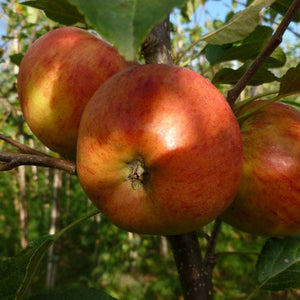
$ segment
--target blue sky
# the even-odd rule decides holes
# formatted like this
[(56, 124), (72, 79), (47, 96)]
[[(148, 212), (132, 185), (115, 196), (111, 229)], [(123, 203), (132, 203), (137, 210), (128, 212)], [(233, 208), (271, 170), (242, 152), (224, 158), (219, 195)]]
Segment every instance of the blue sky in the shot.
[[(5, 32), (5, 21), (0, 15), (0, 34), (4, 34), (2, 33)], [(0, 4), (4, 1), (0, 0)]]

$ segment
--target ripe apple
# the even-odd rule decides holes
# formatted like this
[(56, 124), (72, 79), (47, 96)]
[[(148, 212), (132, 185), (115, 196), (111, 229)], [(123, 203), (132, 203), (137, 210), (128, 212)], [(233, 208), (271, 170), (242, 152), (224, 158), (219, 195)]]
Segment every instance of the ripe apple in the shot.
[(34, 134), (49, 148), (64, 155), (75, 155), (79, 123), (84, 106), (101, 84), (114, 74), (125, 68), (130, 64), (109, 44), (85, 30), (73, 27), (63, 27), (49, 32), (36, 40), (26, 53), (21, 63), (18, 78), (18, 90), (19, 98), (24, 117)]
[(138, 233), (172, 235), (186, 232), (197, 229), (213, 220), (229, 206), (237, 191), (242, 171), (242, 146), (240, 130), (237, 120), (223, 96), (210, 82), (200, 75), (188, 69), (169, 65), (141, 65), (129, 68), (113, 76), (98, 89), (86, 106), (80, 123), (77, 152), (77, 171), (82, 187), (98, 209), (115, 224), (121, 228)]
[[(300, 111), (288, 105), (278, 102), (274, 102), (253, 114), (241, 122), (241, 128), (243, 143), (244, 158), (243, 161), (243, 174), (238, 193), (234, 201), (222, 216), (223, 219), (230, 224), (242, 230), (253, 234), (269, 236), (287, 235), (300, 233)], [(264, 100), (254, 102), (241, 112), (242, 114), (249, 109), (251, 109), (265, 102)]]

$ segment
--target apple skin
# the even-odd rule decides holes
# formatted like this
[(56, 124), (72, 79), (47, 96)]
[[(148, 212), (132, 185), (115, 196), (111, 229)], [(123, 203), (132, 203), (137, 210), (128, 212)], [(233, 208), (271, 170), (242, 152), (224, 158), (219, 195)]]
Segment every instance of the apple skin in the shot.
[(229, 206), (237, 191), (242, 171), (242, 145), (239, 125), (231, 109), (222, 95), (212, 84), (199, 74), (184, 68), (168, 65), (142, 65), (132, 67), (113, 76), (100, 87), (88, 103), (82, 116), (79, 131), (77, 153), (77, 171), (80, 182), (84, 190), (96, 207), (110, 220), (122, 229), (143, 234), (152, 234), (171, 235), (184, 233), (200, 228), (213, 220)]
[[(231, 205), (221, 217), (224, 220), (235, 227), (252, 234), (266, 236), (284, 236), (300, 233), (300, 112), (291, 106), (278, 102), (274, 102), (260, 110), (241, 122), (241, 127), (244, 157), (243, 162), (243, 174), (238, 193), (235, 199)], [(254, 102), (241, 111), (241, 114), (265, 102), (267, 100), (260, 100)]]
[(82, 112), (87, 102), (100, 85), (113, 75), (125, 68), (130, 64), (109, 44), (85, 30), (74, 27), (63, 27), (48, 32), (35, 41), (26, 53), (21, 63), (18, 78), (18, 89), (19, 99), (24, 117), (32, 131), (43, 143), (52, 150), (65, 155), (75, 156), (78, 130)]

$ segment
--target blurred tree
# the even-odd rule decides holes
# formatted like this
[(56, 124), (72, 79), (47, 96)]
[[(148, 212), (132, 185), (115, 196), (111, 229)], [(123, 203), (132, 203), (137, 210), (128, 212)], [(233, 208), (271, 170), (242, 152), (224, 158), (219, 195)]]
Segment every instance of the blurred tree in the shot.
[[(83, 286), (106, 290), (110, 294), (121, 299), (181, 299), (181, 290), (171, 251), (165, 237), (153, 236), (143, 236), (122, 231), (98, 214), (73, 229), (47, 251), (48, 255), (43, 261), (30, 287), (29, 294), (46, 291), (49, 287), (57, 290), (77, 286)], [(92, 205), (84, 194), (76, 177), (56, 170), (31, 166), (22, 166), (10, 172), (0, 172), (0, 254), (3, 261), (14, 256), (31, 241), (39, 239), (48, 234), (52, 235), (92, 210)], [(260, 26), (239, 40), (220, 45), (203, 41), (203, 36), (214, 30), (218, 30), (234, 18), (238, 10), (248, 8), (251, 1), (220, 1), (229, 9), (223, 20), (217, 19), (207, 6), (215, 1), (207, 0), (189, 0), (183, 8), (173, 10), (171, 16), (171, 34), (172, 52), (175, 63), (188, 67), (215, 81), (216, 85), (224, 93), (229, 90), (228, 80), (233, 78), (227, 72), (248, 65), (266, 44), (282, 19), (277, 6), (260, 11)], [(51, 20), (40, 10), (20, 4), (17, 0), (1, 1), (0, 17), (5, 19), (6, 28), (2, 35), (0, 47), (0, 132), (45, 153), (58, 157), (44, 147), (33, 135), (24, 121), (19, 107), (16, 86), (18, 66), (25, 52), (35, 40), (46, 32), (62, 24)], [(249, 235), (224, 224), (216, 248), (216, 266), (214, 274), (215, 299), (235, 299), (246, 297), (256, 286), (255, 264), (266, 239)], [(268, 68), (258, 80), (259, 84), (254, 86), (248, 86), (241, 95), (241, 99), (279, 89), (280, 82), (276, 80), (267, 83), (267, 77), (272, 73), (275, 79), (282, 76), (299, 62), (299, 37), (298, 26), (289, 26), (289, 39), (284, 39), (284, 43), (268, 61)], [(283, 292), (261, 291), (256, 299), (299, 299), (299, 291), (293, 289)], [(213, 224), (209, 224), (198, 232), (201, 249), (206, 247), (206, 238), (212, 233)], [(14, 151), (13, 145), (0, 141), (0, 151)], [(299, 101), (299, 96), (290, 96), (287, 100), (293, 103)], [(236, 79), (230, 82), (235, 85)]]

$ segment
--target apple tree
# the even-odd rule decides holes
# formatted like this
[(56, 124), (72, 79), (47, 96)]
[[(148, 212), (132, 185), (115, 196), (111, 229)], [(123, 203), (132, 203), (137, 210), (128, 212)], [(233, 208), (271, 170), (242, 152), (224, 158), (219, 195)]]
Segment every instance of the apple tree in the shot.
[[(298, 49), (280, 46), (285, 33), (289, 30), (299, 38), (292, 25), (300, 21), (300, 1), (262, 0), (240, 2), (232, 1), (232, 8), (224, 21), (214, 20), (205, 26), (198, 24), (197, 14), (211, 1), (181, 0), (152, 1), (132, 0), (107, 1), (59, 0), (32, 0), (14, 4), (17, 10), (25, 12), (28, 7), (36, 13), (34, 22), (29, 18), (22, 20), (21, 33), (17, 38), (20, 42), (10, 60), (19, 75), (9, 77), (15, 88), (12, 101), (7, 95), (6, 109), (17, 113), (5, 113), (0, 122), (10, 124), (1, 135), (0, 170), (7, 173), (19, 170), (19, 185), (24, 187), (24, 165), (55, 171), (57, 183), (62, 173), (68, 174), (67, 185), (78, 175), (82, 186), (96, 206), (115, 223), (132, 235), (136, 233), (161, 235), (162, 241), (167, 241), (173, 255), (184, 299), (229, 299), (218, 293), (216, 275), (220, 257), (228, 255), (254, 255), (244, 248), (244, 253), (217, 251), (220, 240), (226, 238), (225, 228), (230, 224), (249, 233), (248, 237), (261, 246), (255, 257), (255, 287), (242, 296), (246, 299), (260, 297), (262, 291), (291, 291), (290, 297), (299, 298), (300, 278), (300, 188), (298, 182), (300, 171), (300, 121), (299, 111), (300, 67), (297, 63)], [(190, 207), (173, 218), (171, 205), (163, 207), (166, 213), (156, 216), (151, 209), (137, 223), (135, 214), (141, 208), (136, 205), (132, 214), (126, 213), (126, 205), (130, 206), (128, 187), (120, 192), (104, 175), (111, 159), (105, 149), (117, 149), (118, 153), (130, 151), (121, 147), (139, 136), (126, 135), (131, 125), (150, 119), (151, 109), (162, 90), (176, 92), (185, 98), (195, 93), (193, 107), (187, 111), (191, 114), (198, 110), (196, 98), (215, 97), (205, 106), (212, 105), (204, 123), (189, 141), (192, 146), (175, 158), (176, 163), (182, 159), (185, 168), (173, 167), (166, 178), (174, 178), (173, 185), (181, 188), (168, 195), (173, 200), (185, 196), (184, 187), (190, 184), (186, 170), (195, 169), (191, 194), (209, 191)], [(0, 261), (0, 299), (44, 299), (45, 295), (30, 291), (31, 285), (40, 270), (40, 264), (53, 247), (79, 225), (83, 226), (88, 219), (100, 217), (99, 210), (90, 209), (87, 214), (78, 218), (60, 230), (27, 243), (29, 238), (24, 234), (24, 249), (14, 256)], [(61, 153), (61, 148), (53, 145), (70, 141), (71, 124), (77, 128), (81, 115), (63, 130), (67, 122), (66, 112), (70, 111), (76, 97), (85, 98), (88, 102), (79, 131), (77, 161), (74, 152)], [(147, 169), (145, 160), (136, 149), (138, 157), (126, 162), (125, 167), (131, 170), (126, 176), (134, 190), (146, 181), (155, 167)], [(74, 288), (47, 293), (47, 299), (84, 297), (94, 299), (115, 299), (97, 288)], [(182, 117), (182, 112), (169, 104), (167, 96), (160, 125), (176, 111), (177, 124), (171, 127), (179, 130), (181, 142), (192, 132)], [(43, 146), (39, 150), (32, 141), (28, 146), (27, 140), (11, 137), (12, 126), (36, 136), (53, 151)], [(207, 195), (219, 191), (217, 207), (212, 207), (216, 214), (208, 217), (208, 207), (200, 201), (210, 199)], [(109, 74), (106, 83), (96, 81), (102, 76), (101, 65), (106, 61), (105, 72), (118, 60), (121, 65)], [(259, 152), (259, 165), (255, 165), (251, 174), (245, 158), (253, 159), (256, 145)], [(232, 115), (231, 131), (223, 131), (220, 137), (212, 131), (224, 125)], [(70, 102), (57, 106), (55, 113), (51, 112), (53, 101), (62, 96)], [(231, 190), (230, 203), (223, 207), (223, 195), (227, 190)], [(166, 184), (152, 201), (163, 198), (164, 191), (172, 189)], [(114, 203), (123, 197), (123, 208), (109, 207), (109, 201)], [(97, 130), (107, 132), (109, 125), (112, 129), (109, 137), (94, 134)], [(138, 103), (139, 97), (147, 98), (148, 111)], [(206, 141), (201, 153), (192, 152), (202, 140)], [(173, 154), (159, 159), (168, 161), (167, 168), (174, 165), (171, 159)], [(105, 138), (116, 141), (114, 147), (101, 143)], [(213, 83), (203, 92), (205, 85), (199, 74)], [(187, 81), (176, 77), (180, 72), (190, 74)], [(195, 217), (195, 210), (206, 217), (204, 223)], [(96, 55), (102, 51), (117, 51), (117, 56), (105, 52), (103, 58)], [(104, 50), (98, 37), (110, 43), (104, 45), (114, 50)], [(144, 118), (137, 118), (134, 114), (139, 112), (137, 107), (141, 107)], [(186, 94), (181, 88), (183, 80), (190, 89)], [(224, 104), (225, 108), (216, 121), (212, 121)], [(53, 136), (49, 135), (55, 126), (60, 126)], [(102, 145), (102, 152), (95, 151), (96, 145)], [(281, 138), (268, 139), (275, 132)], [(216, 182), (206, 180), (213, 173)], [(16, 98), (20, 103), (23, 114), (17, 108)], [(138, 146), (146, 147), (143, 137)], [(90, 39), (95, 40), (95, 49), (91, 47)], [(14, 30), (18, 21), (8, 25)], [(165, 130), (152, 124), (157, 132)], [(63, 189), (61, 182), (56, 185), (57, 190)], [(115, 217), (121, 210), (122, 220)], [(193, 157), (193, 161), (187, 163), (186, 157)], [(97, 166), (99, 156), (104, 163)], [(15, 193), (10, 184), (8, 193)], [(249, 137), (253, 139), (251, 144), (246, 143)], [(100, 203), (107, 198), (107, 206)], [(130, 107), (130, 98), (136, 105)], [(197, 180), (207, 185), (197, 185)], [(193, 126), (200, 121), (196, 117)], [(128, 100), (124, 105), (122, 96)], [(189, 82), (198, 82), (195, 87)], [(278, 171), (275, 182), (273, 176)]]

